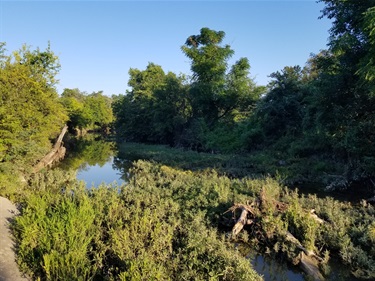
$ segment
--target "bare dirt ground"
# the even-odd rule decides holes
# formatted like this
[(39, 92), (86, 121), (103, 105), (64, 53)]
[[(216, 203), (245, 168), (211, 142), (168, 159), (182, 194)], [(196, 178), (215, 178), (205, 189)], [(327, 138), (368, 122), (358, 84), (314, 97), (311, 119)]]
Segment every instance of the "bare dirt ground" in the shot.
[(23, 275), (20, 271), (16, 262), (15, 258), (16, 258), (14, 249), (15, 245), (9, 228), (10, 222), (14, 216), (18, 213), (17, 207), (4, 197), (0, 197), (0, 281), (18, 281), (31, 280)]

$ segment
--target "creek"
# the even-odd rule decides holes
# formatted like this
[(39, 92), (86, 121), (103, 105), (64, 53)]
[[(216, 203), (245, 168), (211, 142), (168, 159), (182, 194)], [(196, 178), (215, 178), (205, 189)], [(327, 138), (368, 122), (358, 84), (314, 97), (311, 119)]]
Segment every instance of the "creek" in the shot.
[[(82, 139), (69, 148), (67, 157), (61, 162), (60, 167), (68, 169), (75, 169), (77, 172), (77, 179), (85, 181), (87, 188), (94, 188), (102, 184), (116, 184), (121, 185), (126, 183), (129, 177), (128, 171), (131, 166), (132, 161), (139, 159), (137, 155), (127, 155), (127, 159), (122, 158), (121, 153), (118, 152), (114, 143), (106, 141), (98, 137), (92, 137)], [(296, 267), (281, 261), (276, 260), (265, 255), (250, 251), (247, 256), (256, 271), (263, 276), (265, 281), (299, 281), (308, 280), (302, 272)], [(326, 280), (329, 281), (356, 281), (361, 280), (352, 276), (346, 267), (337, 260), (331, 259), (329, 263), (330, 272)], [(309, 191), (314, 191), (317, 186), (313, 186)], [(342, 195), (338, 199), (342, 200)]]

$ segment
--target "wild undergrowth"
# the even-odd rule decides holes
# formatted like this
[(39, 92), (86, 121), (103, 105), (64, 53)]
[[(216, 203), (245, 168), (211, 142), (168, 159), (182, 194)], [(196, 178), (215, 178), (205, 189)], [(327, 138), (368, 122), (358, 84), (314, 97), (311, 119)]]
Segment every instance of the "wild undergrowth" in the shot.
[[(307, 251), (314, 252), (323, 259), (323, 270), (328, 276), (330, 268), (325, 265), (330, 256), (338, 257), (344, 265), (350, 268), (353, 275), (359, 278), (370, 279), (375, 278), (375, 249), (374, 245), (375, 233), (375, 208), (363, 200), (361, 204), (354, 206), (349, 203), (340, 202), (329, 197), (322, 199), (315, 195), (301, 196), (297, 190), (291, 190), (285, 187), (281, 188), (275, 181), (268, 179), (263, 182), (261, 192), (257, 195), (262, 202), (255, 216), (253, 225), (248, 227), (248, 233), (237, 238), (261, 251), (275, 257), (283, 257), (292, 262), (297, 262), (301, 250), (297, 245), (286, 238), (286, 233), (291, 233)], [(247, 200), (247, 204), (256, 203), (258, 199)], [(312, 214), (316, 214), (323, 221), (319, 221)]]
[[(196, 171), (207, 169), (214, 169), (221, 175), (225, 175), (232, 178), (259, 177), (270, 176), (280, 178), (284, 184), (291, 185), (314, 184), (320, 187), (321, 191), (327, 190), (344, 189), (353, 181), (358, 181), (364, 178), (354, 176), (347, 163), (334, 159), (328, 155), (306, 155), (293, 153), (289, 152), (287, 146), (275, 147), (264, 150), (255, 150), (250, 153), (227, 154), (200, 152), (178, 148), (173, 148), (163, 145), (150, 145), (138, 143), (132, 143), (124, 142), (117, 145), (118, 152), (115, 158), (115, 164), (119, 169), (130, 168), (133, 161), (141, 159), (152, 161), (179, 169)], [(370, 197), (372, 188), (361, 188), (364, 197)], [(363, 187), (365, 187), (365, 181), (363, 181)]]
[[(302, 196), (297, 192), (281, 186), (279, 182), (270, 178), (251, 179), (247, 178), (235, 179), (220, 175), (214, 170), (193, 171), (174, 168), (153, 162), (139, 161), (134, 164), (128, 184), (123, 186), (102, 186), (86, 190), (84, 184), (68, 177), (65, 172), (54, 170), (34, 177), (31, 188), (23, 203), (22, 215), (17, 218), (14, 224), (14, 232), (18, 242), (19, 264), (36, 279), (49, 280), (260, 280), (248, 261), (225, 232), (233, 218), (227, 210), (236, 203), (261, 205), (255, 213), (254, 223), (241, 232), (237, 241), (270, 255), (286, 258), (291, 261), (295, 260), (300, 250), (285, 237), (287, 232), (292, 233), (304, 247), (327, 259), (330, 253), (337, 256), (352, 269), (355, 275), (366, 278), (374, 278), (375, 209), (370, 205), (354, 206), (328, 198), (320, 199), (315, 196)], [(309, 215), (312, 208), (325, 223), (318, 223)]]
[[(14, 232), (18, 242), (18, 255), (20, 265), (36, 279), (49, 280), (260, 280), (259, 276), (252, 270), (250, 264), (218, 230), (214, 222), (218, 215), (230, 205), (237, 187), (229, 179), (218, 177), (215, 173), (203, 173), (199, 178), (191, 172), (184, 172), (146, 162), (138, 162), (133, 171), (134, 176), (127, 186), (103, 186), (93, 189), (86, 189), (82, 182), (64, 180), (64, 173), (57, 170), (36, 177), (31, 185), (33, 190), (23, 203), (22, 215), (17, 218), (14, 224)], [(48, 183), (48, 188), (41, 186), (42, 176)]]

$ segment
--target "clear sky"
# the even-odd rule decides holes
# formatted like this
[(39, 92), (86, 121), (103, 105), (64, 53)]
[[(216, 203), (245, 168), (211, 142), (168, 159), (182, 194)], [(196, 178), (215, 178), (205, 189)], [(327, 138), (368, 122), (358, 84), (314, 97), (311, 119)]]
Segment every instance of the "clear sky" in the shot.
[(60, 82), (57, 88), (60, 94), (64, 88), (78, 88), (89, 93), (102, 90), (107, 95), (126, 93), (129, 68), (145, 69), (149, 61), (161, 65), (165, 71), (190, 74), (190, 60), (185, 57), (180, 48), (189, 36), (198, 34), (202, 27), (223, 31), (227, 34), (223, 42), (230, 45), (235, 52), (230, 64), (242, 57), (247, 57), (251, 65), (251, 75), (259, 85), (267, 85), (269, 75), (285, 66), (304, 65), (311, 53), (318, 53), (321, 49), (325, 49), (331, 24), (327, 19), (318, 19), (324, 4), (312, 0), (288, 1), (112, 1), (13, 1), (0, 0), (0, 42), (6, 42), (6, 50), (11, 51), (17, 50), (24, 44), (45, 49), (50, 41), (52, 50), (59, 56), (62, 68), (58, 77)]

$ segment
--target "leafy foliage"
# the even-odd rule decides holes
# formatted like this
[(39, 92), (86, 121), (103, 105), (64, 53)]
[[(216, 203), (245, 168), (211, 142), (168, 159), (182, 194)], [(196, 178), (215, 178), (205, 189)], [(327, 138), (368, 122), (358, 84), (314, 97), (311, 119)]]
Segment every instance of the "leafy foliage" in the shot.
[[(37, 175), (31, 186), (33, 191), (25, 200), (22, 215), (16, 219), (14, 230), (20, 242), (19, 250), (20, 264), (32, 271), (34, 278), (81, 280), (105, 279), (110, 280), (174, 280), (182, 278), (194, 280), (261, 280), (251, 268), (249, 262), (236, 251), (232, 245), (213, 228), (215, 218), (226, 206), (238, 186), (226, 178), (221, 178), (213, 173), (203, 173), (200, 177), (190, 172), (179, 171), (166, 166), (156, 166), (152, 163), (138, 162), (132, 172), (134, 176), (127, 186), (119, 187), (102, 186), (96, 189), (85, 190), (82, 183), (67, 180), (64, 172), (57, 170), (49, 172), (45, 175)], [(43, 181), (47, 182), (48, 189), (44, 189)]]
[(113, 120), (113, 116), (111, 104), (112, 103), (111, 99), (103, 94), (103, 92), (94, 92), (89, 95), (79, 91), (79, 89), (64, 89), (60, 101), (64, 106), (68, 112), (69, 118), (69, 125), (71, 130), (76, 128), (81, 130), (84, 129), (89, 129), (97, 127), (101, 128), (107, 126), (111, 124)]
[(227, 143), (229, 135), (222, 136), (221, 132), (226, 131), (230, 132), (230, 128), (238, 128), (238, 138), (241, 133), (240, 122), (250, 115), (254, 103), (265, 90), (265, 87), (257, 87), (249, 75), (250, 64), (246, 58), (241, 58), (229, 70), (227, 64), (228, 60), (234, 52), (229, 45), (221, 46), (225, 33), (221, 31), (215, 31), (202, 27), (200, 35), (190, 36), (182, 48), (183, 52), (192, 60), (191, 68), (194, 73), (189, 84), (184, 76), (179, 77), (172, 73), (165, 74), (160, 66), (150, 63), (144, 71), (136, 69), (130, 69), (129, 73), (130, 77), (129, 84), (132, 88), (126, 95), (121, 97), (114, 103), (113, 108), (116, 118), (115, 126), (117, 134), (123, 139), (140, 142), (166, 144), (193, 148), (199, 150), (217, 149), (217, 146), (228, 144), (223, 150), (233, 150), (239, 148), (239, 144), (234, 146)]
[[(13, 55), (7, 55), (3, 54), (0, 63), (0, 169), (1, 173), (0, 180), (0, 190), (9, 182), (14, 182), (14, 175), (20, 172), (27, 173), (27, 169), (45, 154), (51, 147), (51, 139), (57, 137), (67, 118), (65, 111), (58, 101), (58, 96), (53, 84), (56, 84), (55, 76), (59, 69), (58, 60), (49, 47), (44, 51), (37, 49), (32, 51), (28, 47), (24, 46), (21, 50), (13, 53)], [(13, 178), (11, 181), (9, 177)]]
[(129, 84), (133, 89), (125, 96), (120, 97), (113, 105), (113, 109), (116, 116), (116, 120), (115, 125), (118, 136), (133, 141), (169, 144), (173, 145), (178, 142), (178, 136), (190, 115), (191, 108), (188, 102), (184, 82), (184, 77), (178, 77), (172, 73), (165, 74), (160, 66), (150, 63), (144, 71), (133, 69), (129, 70), (130, 77)]

